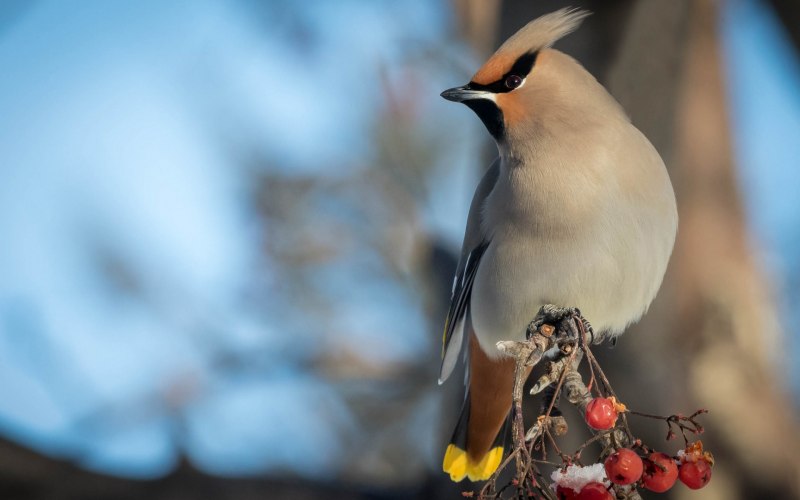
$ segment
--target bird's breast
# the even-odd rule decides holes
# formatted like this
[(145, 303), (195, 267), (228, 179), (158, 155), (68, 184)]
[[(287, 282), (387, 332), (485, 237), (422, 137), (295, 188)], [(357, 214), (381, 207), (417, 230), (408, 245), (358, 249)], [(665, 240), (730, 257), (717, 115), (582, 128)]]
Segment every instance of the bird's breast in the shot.
[[(507, 185), (510, 180), (500, 178), (484, 209), (491, 243), (480, 262), (473, 287), (470, 308), (473, 327), (482, 349), (490, 355), (500, 355), (495, 346), (500, 340), (522, 340), (528, 325), (542, 305), (550, 303), (562, 307), (578, 307), (597, 330), (618, 333), (643, 314), (660, 286), (674, 240), (675, 226), (674, 214), (649, 209), (645, 201), (627, 201), (611, 196), (599, 196), (584, 205), (574, 203), (568, 187), (548, 198), (546, 188), (526, 194)], [(525, 198), (524, 204), (514, 199), (520, 196)]]

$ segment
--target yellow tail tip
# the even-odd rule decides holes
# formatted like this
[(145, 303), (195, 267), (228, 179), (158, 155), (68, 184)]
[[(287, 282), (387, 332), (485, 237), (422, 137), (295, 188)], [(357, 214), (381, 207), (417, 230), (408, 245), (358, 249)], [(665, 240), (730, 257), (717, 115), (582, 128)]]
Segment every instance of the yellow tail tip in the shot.
[(468, 458), (466, 452), (453, 444), (449, 444), (446, 450), (443, 462), (443, 471), (449, 474), (452, 481), (457, 482), (461, 481), (467, 476), (468, 462)]
[(488, 452), (481, 460), (479, 463), (475, 464), (470, 462), (467, 473), (468, 476), (471, 481), (480, 481), (488, 479), (494, 473), (501, 463), (503, 455), (503, 447), (495, 447)]
[(501, 463), (503, 456), (504, 447), (496, 447), (492, 449), (477, 463), (470, 460), (465, 450), (460, 449), (455, 444), (449, 444), (446, 450), (443, 462), (443, 470), (450, 475), (451, 481), (458, 482), (468, 477), (472, 482), (486, 480), (494, 473)]

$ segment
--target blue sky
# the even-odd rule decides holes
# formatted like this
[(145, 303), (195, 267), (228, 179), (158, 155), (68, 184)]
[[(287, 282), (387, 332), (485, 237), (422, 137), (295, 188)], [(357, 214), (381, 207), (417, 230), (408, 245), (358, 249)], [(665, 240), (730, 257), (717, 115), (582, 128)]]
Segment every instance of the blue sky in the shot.
[[(205, 397), (188, 407), (186, 450), (199, 465), (217, 473), (244, 473), (284, 467), (323, 475), (332, 467), (348, 418), (346, 406), (320, 380), (296, 374), (289, 362), (270, 379), (220, 380), (209, 366), (211, 354), (198, 330), (211, 328), (222, 332), (217, 339), (231, 349), (262, 348), (291, 360), (292, 345), (282, 327), (239, 304), (257, 256), (258, 238), (240, 203), (242, 174), (232, 153), (247, 146), (290, 173), (330, 175), (365, 153), (358, 135), (379, 95), (370, 70), (379, 60), (398, 57), (393, 47), (407, 40), (411, 22), (417, 39), (431, 38), (444, 19), (439, 7), (421, 2), (366, 8), (353, 2), (317, 2), (314, 9), (297, 13), (289, 1), (265, 7), (266, 30), (255, 23), (246, 3), (202, 2), (40, 2), (25, 9), (0, 37), (0, 62), (14, 77), (0, 79), (0, 220), (5, 242), (0, 249), (0, 425), (9, 436), (47, 452), (74, 457), (87, 466), (114, 473), (147, 477), (164, 473), (177, 459), (172, 415), (148, 412), (174, 391), (191, 393), (201, 384)], [(339, 320), (344, 324), (359, 322), (364, 333), (404, 318), (417, 344), (387, 331), (382, 356), (404, 357), (425, 345), (419, 306), (395, 287), (377, 283), (353, 289)], [(316, 37), (306, 52), (297, 50), (288, 35), (294, 21)], [(109, 281), (101, 267), (118, 266), (136, 276), (133, 284)], [(308, 414), (300, 397), (313, 396), (325, 412)], [(354, 54), (347, 72), (333, 53)], [(360, 102), (340, 98), (358, 87)], [(330, 21), (337, 18), (360, 28), (344, 29)], [(120, 422), (103, 422), (109, 411)]]
[[(316, 375), (297, 372), (301, 344), (314, 337), (301, 316), (268, 318), (245, 300), (261, 238), (241, 204), (243, 171), (236, 161), (238, 151), (254, 152), (286, 175), (338, 176), (370, 154), (365, 132), (381, 99), (374, 68), (383, 64), (392, 79), (412, 46), (444, 45), (451, 28), (447, 2), (318, 2), (299, 12), (294, 2), (99, 2), (42, 0), (25, 7), (0, 32), (0, 63), (8, 77), (0, 79), (0, 381), (0, 433), (27, 445), (105, 472), (142, 478), (165, 474), (174, 464), (180, 447), (204, 470), (224, 474), (256, 473), (276, 469), (321, 476), (336, 473), (337, 455), (354, 431), (347, 404)], [(722, 20), (737, 146), (749, 215), (764, 262), (781, 288), (800, 275), (793, 258), (800, 243), (800, 206), (792, 196), (775, 196), (790, 186), (799, 186), (800, 130), (800, 71), (772, 17), (752, 0), (732, 1)], [(320, 279), (337, 290), (337, 327), (351, 334), (338, 340), (375, 349), (375, 355), (403, 362), (429, 347), (422, 304), (405, 289), (378, 276), (365, 275), (359, 258), (321, 271)], [(425, 201), (424, 225), (458, 246), (471, 191), (479, 147), (461, 147), (436, 170), (435, 182), (449, 187), (451, 195)], [(451, 68), (430, 74), (420, 89), (420, 104), (443, 123), (452, 123), (459, 147), (486, 138), (476, 119), (465, 123), (467, 112), (439, 101), (438, 91), (465, 77)], [(235, 351), (260, 350), (270, 353), (271, 375), (225, 378), (215, 373), (213, 344)], [(270, 311), (299, 310), (277, 296)], [(426, 404), (416, 417), (435, 420), (436, 405)], [(172, 409), (181, 408), (185, 427), (177, 430)], [(458, 48), (448, 55), (462, 63), (470, 57)]]

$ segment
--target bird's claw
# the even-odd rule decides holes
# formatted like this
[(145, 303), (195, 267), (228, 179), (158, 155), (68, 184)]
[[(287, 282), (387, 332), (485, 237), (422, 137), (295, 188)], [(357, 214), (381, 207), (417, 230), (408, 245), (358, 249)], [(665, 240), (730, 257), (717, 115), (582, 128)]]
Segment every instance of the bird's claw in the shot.
[(525, 366), (532, 366), (536, 364), (542, 359), (544, 353), (537, 345), (528, 342), (510, 341), (501, 341), (496, 344), (497, 349), (506, 355), (522, 361)]
[[(582, 315), (578, 308), (570, 307), (565, 308), (550, 304), (541, 307), (536, 317), (529, 325), (527, 329), (527, 334), (528, 338), (537, 333), (550, 337), (555, 329), (557, 336), (557, 342), (560, 348), (566, 345), (580, 345), (582, 338), (582, 334), (589, 334), (588, 340), (591, 344), (595, 337), (593, 329), (591, 325)], [(573, 319), (578, 319), (581, 323), (583, 332), (582, 333)]]

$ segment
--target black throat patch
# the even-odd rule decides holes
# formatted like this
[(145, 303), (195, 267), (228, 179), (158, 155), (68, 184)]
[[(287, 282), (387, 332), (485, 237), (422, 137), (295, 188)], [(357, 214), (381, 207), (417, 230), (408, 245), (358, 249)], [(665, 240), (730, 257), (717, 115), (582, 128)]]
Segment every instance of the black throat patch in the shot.
[(498, 141), (504, 137), (505, 133), (505, 129), (502, 111), (493, 101), (486, 99), (473, 99), (462, 102), (472, 109), (481, 120), (491, 135)]

